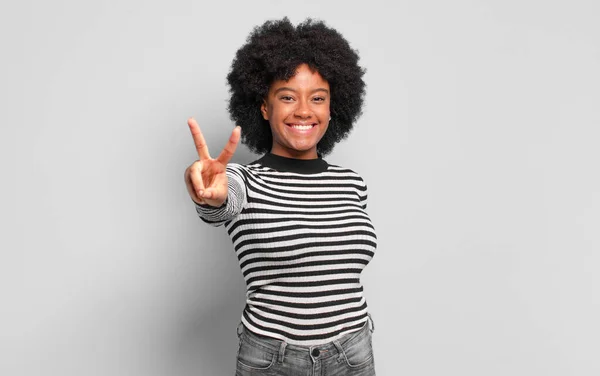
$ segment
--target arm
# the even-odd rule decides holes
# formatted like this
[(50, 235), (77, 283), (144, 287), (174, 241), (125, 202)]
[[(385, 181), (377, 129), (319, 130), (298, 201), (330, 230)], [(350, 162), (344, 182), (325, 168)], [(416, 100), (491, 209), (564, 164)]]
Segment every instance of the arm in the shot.
[(357, 174), (360, 180), (359, 181), (359, 187), (358, 192), (360, 203), (362, 207), (362, 208), (366, 210), (367, 206), (368, 192), (367, 186), (365, 182), (361, 176)]

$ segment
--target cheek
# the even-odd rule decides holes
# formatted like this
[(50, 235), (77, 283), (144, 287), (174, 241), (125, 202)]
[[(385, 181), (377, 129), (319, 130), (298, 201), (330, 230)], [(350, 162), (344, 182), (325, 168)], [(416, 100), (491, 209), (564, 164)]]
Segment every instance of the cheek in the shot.
[(274, 103), (270, 103), (268, 107), (269, 118), (272, 119), (276, 119), (276, 120), (286, 116), (289, 111), (289, 109), (285, 106), (278, 103), (272, 104)]
[(327, 104), (321, 107), (318, 112), (319, 113), (319, 117), (323, 119), (328, 121), (329, 118), (331, 114), (330, 111), (330, 105), (328, 102)]
[(273, 119), (279, 122), (281, 122), (288, 118), (288, 117), (293, 116), (294, 111), (290, 109), (291, 105), (290, 107), (280, 106), (276, 106), (273, 110)]

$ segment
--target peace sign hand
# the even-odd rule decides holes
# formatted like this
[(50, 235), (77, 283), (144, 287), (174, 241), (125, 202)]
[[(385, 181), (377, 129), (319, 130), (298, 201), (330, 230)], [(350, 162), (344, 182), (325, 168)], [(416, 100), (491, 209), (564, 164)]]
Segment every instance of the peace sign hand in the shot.
[(216, 159), (211, 158), (205, 140), (195, 119), (189, 118), (188, 123), (198, 153), (199, 159), (186, 169), (184, 177), (189, 194), (193, 201), (199, 204), (206, 204), (216, 207), (223, 205), (227, 198), (228, 192), (228, 179), (226, 173), (226, 167), (233, 155), (235, 151), (240, 138), (241, 128), (238, 126), (235, 127), (226, 145), (220, 154)]

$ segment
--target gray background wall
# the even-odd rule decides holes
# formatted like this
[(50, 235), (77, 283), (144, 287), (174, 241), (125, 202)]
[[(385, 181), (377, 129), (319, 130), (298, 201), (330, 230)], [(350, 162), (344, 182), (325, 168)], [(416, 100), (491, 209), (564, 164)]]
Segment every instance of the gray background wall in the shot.
[[(244, 283), (226, 231), (207, 227), (197, 218), (183, 182), (183, 170), (197, 158), (185, 119), (196, 116), (215, 155), (222, 148), (233, 126), (226, 111), (227, 91), (225, 78), (234, 55), (254, 25), (287, 15), (296, 24), (311, 15), (340, 30), (360, 53), (368, 85), (365, 111), (353, 134), (326, 159), (362, 173), (370, 188), (369, 210), (379, 235), (378, 253), (363, 274), (366, 296), (376, 323), (374, 342), (378, 375), (600, 375), (600, 176), (598, 172), (600, 130), (600, 7), (598, 1), (440, 1), (386, 2), (306, 1), (300, 2), (102, 1), (32, 1), (3, 3), (0, 9), (1, 232), (0, 241), (0, 375), (227, 375), (235, 372), (236, 329), (244, 303)], [(256, 157), (240, 147), (233, 161), (245, 163)]]

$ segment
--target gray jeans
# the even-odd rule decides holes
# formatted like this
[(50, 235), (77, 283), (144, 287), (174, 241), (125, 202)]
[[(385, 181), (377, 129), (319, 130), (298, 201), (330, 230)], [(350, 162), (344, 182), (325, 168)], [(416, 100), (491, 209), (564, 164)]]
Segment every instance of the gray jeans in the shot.
[(358, 331), (347, 334), (335, 341), (322, 345), (306, 347), (289, 344), (283, 341), (256, 334), (246, 329), (241, 323), (238, 327), (239, 347), (237, 358), (236, 376), (259, 375), (284, 376), (375, 376), (375, 369), (372, 342), (372, 337), (374, 330), (374, 322), (369, 314), (369, 321)]

